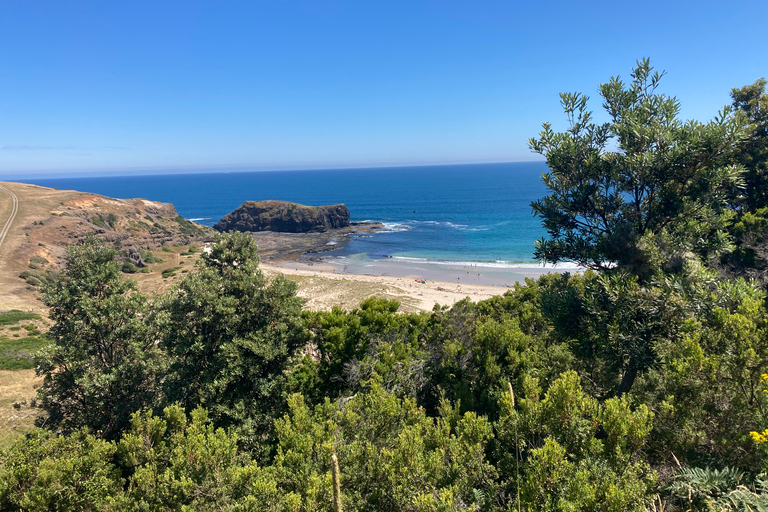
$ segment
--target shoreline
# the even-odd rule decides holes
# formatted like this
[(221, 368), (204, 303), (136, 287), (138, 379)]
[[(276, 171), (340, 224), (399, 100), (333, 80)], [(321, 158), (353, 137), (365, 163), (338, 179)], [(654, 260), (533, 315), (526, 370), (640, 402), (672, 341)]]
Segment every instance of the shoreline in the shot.
[(343, 256), (325, 256), (321, 254), (313, 254), (311, 259), (304, 256), (297, 259), (274, 260), (270, 263), (278, 266), (306, 270), (319, 269), (340, 274), (422, 279), (450, 284), (477, 285), (510, 288), (516, 283), (524, 284), (526, 278), (536, 278), (548, 273), (580, 272), (584, 270), (577, 267), (546, 267), (523, 263), (519, 265), (509, 264), (495, 266), (487, 265), (482, 262), (465, 261), (457, 262), (399, 258), (370, 258), (363, 255)]
[[(311, 310), (328, 310), (335, 306), (351, 309), (359, 306), (360, 301), (372, 296), (400, 301), (402, 312), (430, 311), (437, 305), (449, 307), (467, 297), (476, 302), (500, 295), (513, 288), (516, 284), (525, 285), (525, 278), (536, 278), (551, 272), (579, 271), (577, 269), (533, 268), (524, 267), (504, 269), (504, 276), (488, 273), (486, 268), (472, 272), (464, 268), (428, 268), (429, 264), (415, 265), (398, 262), (374, 260), (366, 266), (351, 267), (334, 260), (325, 260), (318, 262), (307, 262), (285, 259), (271, 259), (261, 262), (260, 266), (269, 277), (280, 273), (299, 283), (298, 295), (307, 300), (305, 308)], [(512, 275), (520, 277), (512, 280)]]
[(458, 261), (444, 260), (432, 260), (414, 257), (394, 256), (386, 254), (370, 255), (365, 252), (350, 252), (349, 246), (356, 238), (377, 236), (384, 225), (378, 222), (356, 222), (351, 227), (315, 233), (288, 233), (265, 231), (251, 233), (257, 244), (263, 264), (294, 270), (318, 271), (355, 276), (390, 277), (443, 282), (447, 285), (475, 285), (508, 288), (514, 287), (515, 283), (524, 283), (526, 278), (537, 278), (547, 273), (580, 272), (585, 270), (572, 264), (556, 266), (544, 266), (532, 261), (520, 262), (469, 260)]

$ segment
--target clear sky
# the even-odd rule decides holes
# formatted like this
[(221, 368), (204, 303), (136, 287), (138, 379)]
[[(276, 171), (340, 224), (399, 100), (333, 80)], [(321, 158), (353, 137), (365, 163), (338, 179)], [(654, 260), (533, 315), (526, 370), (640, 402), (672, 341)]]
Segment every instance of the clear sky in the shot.
[(650, 56), (653, 66), (668, 73), (661, 89), (681, 100), (683, 117), (708, 121), (728, 102), (730, 89), (768, 76), (767, 1), (647, 1), (643, 2), (387, 0), (112, 1), (6, 0), (0, 2), (0, 177), (87, 172), (104, 175), (131, 171), (145, 173), (184, 170), (322, 168), (535, 160), (526, 143), (546, 120), (565, 127), (557, 93), (581, 91), (593, 97), (592, 109), (600, 109), (597, 85), (615, 75), (627, 76), (636, 59)]

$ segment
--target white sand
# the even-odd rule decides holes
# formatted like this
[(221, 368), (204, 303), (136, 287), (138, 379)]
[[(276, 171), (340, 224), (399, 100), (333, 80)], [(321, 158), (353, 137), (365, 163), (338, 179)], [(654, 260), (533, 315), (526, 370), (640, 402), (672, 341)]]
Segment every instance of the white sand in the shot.
[[(423, 276), (392, 276), (344, 273), (332, 265), (328, 264), (305, 265), (295, 262), (261, 263), (261, 267), (268, 276), (281, 273), (299, 282), (299, 295), (307, 300), (306, 308), (313, 310), (328, 310), (335, 306), (350, 309), (358, 305), (360, 301), (370, 296), (382, 297), (401, 301), (401, 311), (431, 311), (436, 304), (450, 306), (458, 301), (468, 297), (475, 302), (505, 293), (512, 286), (508, 284), (500, 286), (469, 284), (460, 284), (456, 282), (434, 281), (427, 279), (425, 283), (419, 282)], [(517, 270), (527, 277), (537, 277), (553, 269), (542, 269), (522, 268)]]

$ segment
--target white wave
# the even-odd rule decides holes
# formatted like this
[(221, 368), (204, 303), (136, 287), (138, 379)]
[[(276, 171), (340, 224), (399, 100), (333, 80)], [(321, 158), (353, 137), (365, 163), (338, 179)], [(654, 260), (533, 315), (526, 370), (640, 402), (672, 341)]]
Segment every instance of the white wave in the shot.
[(417, 263), (451, 266), (471, 267), (492, 268), (540, 268), (545, 269), (549, 268), (562, 270), (565, 269), (582, 270), (583, 268), (575, 263), (569, 262), (565, 262), (554, 265), (549, 264), (545, 265), (541, 263), (533, 262), (515, 262), (498, 260), (493, 262), (489, 261), (461, 261), (439, 260), (434, 260), (423, 258), (419, 258), (400, 256), (393, 256), (392, 259)]
[(381, 233), (385, 233), (400, 232), (405, 231), (412, 228), (411, 226), (400, 223), (390, 223), (382, 222), (384, 227), (378, 232)]
[(192, 218), (186, 219), (186, 220), (194, 222), (204, 220), (209, 220), (212, 218), (208, 217), (204, 217), (202, 218)]
[[(476, 228), (469, 228), (469, 226), (465, 224), (459, 224), (448, 221), (439, 221), (429, 220), (425, 221), (421, 220), (409, 220), (405, 221), (411, 224), (420, 225), (437, 226), (444, 227), (461, 230), (467, 230), (468, 228), (472, 230)], [(485, 228), (485, 226), (478, 226), (478, 228)]]

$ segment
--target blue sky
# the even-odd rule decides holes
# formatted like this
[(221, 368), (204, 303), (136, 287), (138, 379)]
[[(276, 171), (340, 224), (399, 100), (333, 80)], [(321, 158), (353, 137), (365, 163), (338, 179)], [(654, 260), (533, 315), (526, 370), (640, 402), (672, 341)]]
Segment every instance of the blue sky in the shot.
[(0, 177), (87, 173), (99, 174), (169, 172), (181, 170), (323, 168), (535, 160), (526, 143), (549, 120), (557, 129), (566, 126), (557, 93), (576, 90), (592, 96), (592, 108), (599, 111), (598, 84), (617, 74), (627, 78), (636, 58), (650, 57), (655, 67), (668, 73), (661, 88), (681, 101), (683, 118), (709, 120), (729, 101), (729, 90), (768, 75), (768, 43), (765, 37), (766, 1), (527, 2), (501, 1), (285, 1), (40, 1), (6, 0), (0, 4)]

